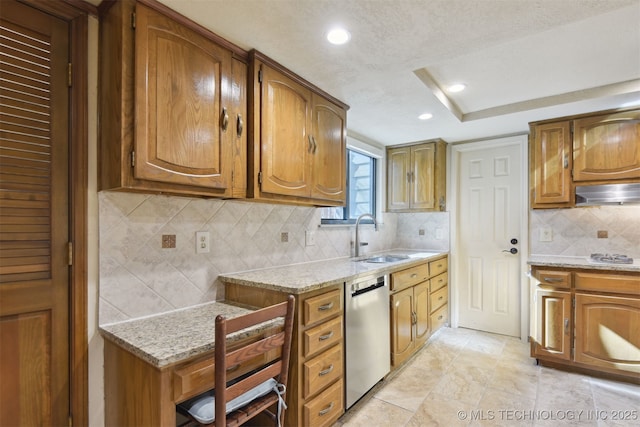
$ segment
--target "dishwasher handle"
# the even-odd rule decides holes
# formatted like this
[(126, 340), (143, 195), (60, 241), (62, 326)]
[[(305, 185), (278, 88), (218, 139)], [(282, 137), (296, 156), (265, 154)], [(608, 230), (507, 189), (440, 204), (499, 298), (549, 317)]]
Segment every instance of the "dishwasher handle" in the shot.
[(365, 288), (358, 289), (354, 291), (351, 292), (351, 296), (354, 297), (373, 291), (377, 289), (385, 286), (385, 281), (379, 281)]

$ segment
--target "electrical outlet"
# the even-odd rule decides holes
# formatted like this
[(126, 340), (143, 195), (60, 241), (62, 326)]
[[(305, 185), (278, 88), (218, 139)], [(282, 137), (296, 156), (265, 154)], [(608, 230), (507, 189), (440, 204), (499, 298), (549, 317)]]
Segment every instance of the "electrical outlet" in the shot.
[(549, 242), (553, 241), (553, 233), (552, 228), (548, 227), (544, 227), (539, 229), (539, 241), (542, 242)]
[(210, 253), (210, 233), (207, 231), (196, 232), (196, 253)]
[(289, 237), (289, 233), (287, 232), (281, 232), (281, 242), (284, 243), (288, 242)]
[(419, 228), (418, 233), (420, 236), (424, 236), (425, 235), (425, 231), (424, 229), (420, 229)]

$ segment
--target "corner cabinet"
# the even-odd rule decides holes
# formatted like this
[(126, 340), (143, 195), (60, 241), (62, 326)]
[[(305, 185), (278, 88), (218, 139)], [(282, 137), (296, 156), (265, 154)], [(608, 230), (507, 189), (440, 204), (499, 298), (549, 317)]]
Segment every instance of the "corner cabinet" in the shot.
[(393, 147), (387, 148), (387, 210), (393, 212), (443, 211), (447, 208), (445, 202), (446, 196), (446, 144), (442, 139), (418, 144)]
[(573, 207), (575, 203), (575, 186), (624, 182), (640, 182), (640, 110), (602, 112), (539, 122), (530, 123), (530, 157), (531, 207), (536, 208), (552, 208)]
[(535, 335), (531, 341), (531, 355), (542, 363), (599, 373), (640, 382), (640, 273), (534, 267), (532, 272), (538, 283), (535, 295), (536, 305)]
[(271, 201), (286, 201), (292, 203), (322, 206), (343, 206), (346, 201), (346, 105), (322, 92), (272, 60), (253, 50), (250, 54), (249, 102), (253, 115), (249, 124), (249, 153), (248, 162), (249, 196), (255, 199)]
[(100, 47), (100, 190), (113, 189), (223, 197), (244, 197), (246, 190), (246, 136), (243, 131), (246, 114), (246, 85), (247, 73), (246, 54), (218, 37), (159, 4), (125, 0), (113, 3), (101, 16)]
[(392, 273), (390, 278), (391, 348), (391, 364), (394, 369), (401, 365), (418, 350), (422, 347), (429, 337), (448, 321), (448, 296), (447, 263), (448, 257), (445, 257)]

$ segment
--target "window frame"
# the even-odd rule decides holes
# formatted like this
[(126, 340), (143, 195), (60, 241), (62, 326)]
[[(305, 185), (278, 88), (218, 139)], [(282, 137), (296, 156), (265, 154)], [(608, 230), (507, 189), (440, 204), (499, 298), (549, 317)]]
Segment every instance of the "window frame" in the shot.
[[(382, 181), (384, 162), (383, 149), (371, 146), (357, 141), (356, 144), (347, 144), (347, 157), (348, 159), (349, 150), (371, 158), (373, 161), (373, 173), (372, 196), (373, 212), (368, 212), (375, 216), (378, 223), (381, 223), (381, 209), (382, 203), (381, 196), (383, 185)], [(343, 219), (329, 219), (321, 218), (321, 226), (327, 226), (354, 225), (358, 219), (344, 219), (344, 216), (349, 216), (349, 197), (351, 189), (349, 185), (349, 167), (350, 163), (347, 159), (347, 188), (346, 186), (347, 195), (347, 203), (344, 207), (344, 212)], [(366, 218), (361, 221), (362, 224), (373, 224), (372, 219)]]

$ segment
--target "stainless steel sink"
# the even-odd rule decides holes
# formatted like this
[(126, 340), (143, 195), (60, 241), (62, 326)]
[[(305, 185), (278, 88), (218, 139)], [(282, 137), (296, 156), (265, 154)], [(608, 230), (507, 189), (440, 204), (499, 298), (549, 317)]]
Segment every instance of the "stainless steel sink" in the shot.
[(364, 259), (363, 262), (374, 263), (384, 263), (395, 262), (405, 260), (409, 258), (408, 256), (402, 255), (380, 255), (382, 256), (377, 256)]

